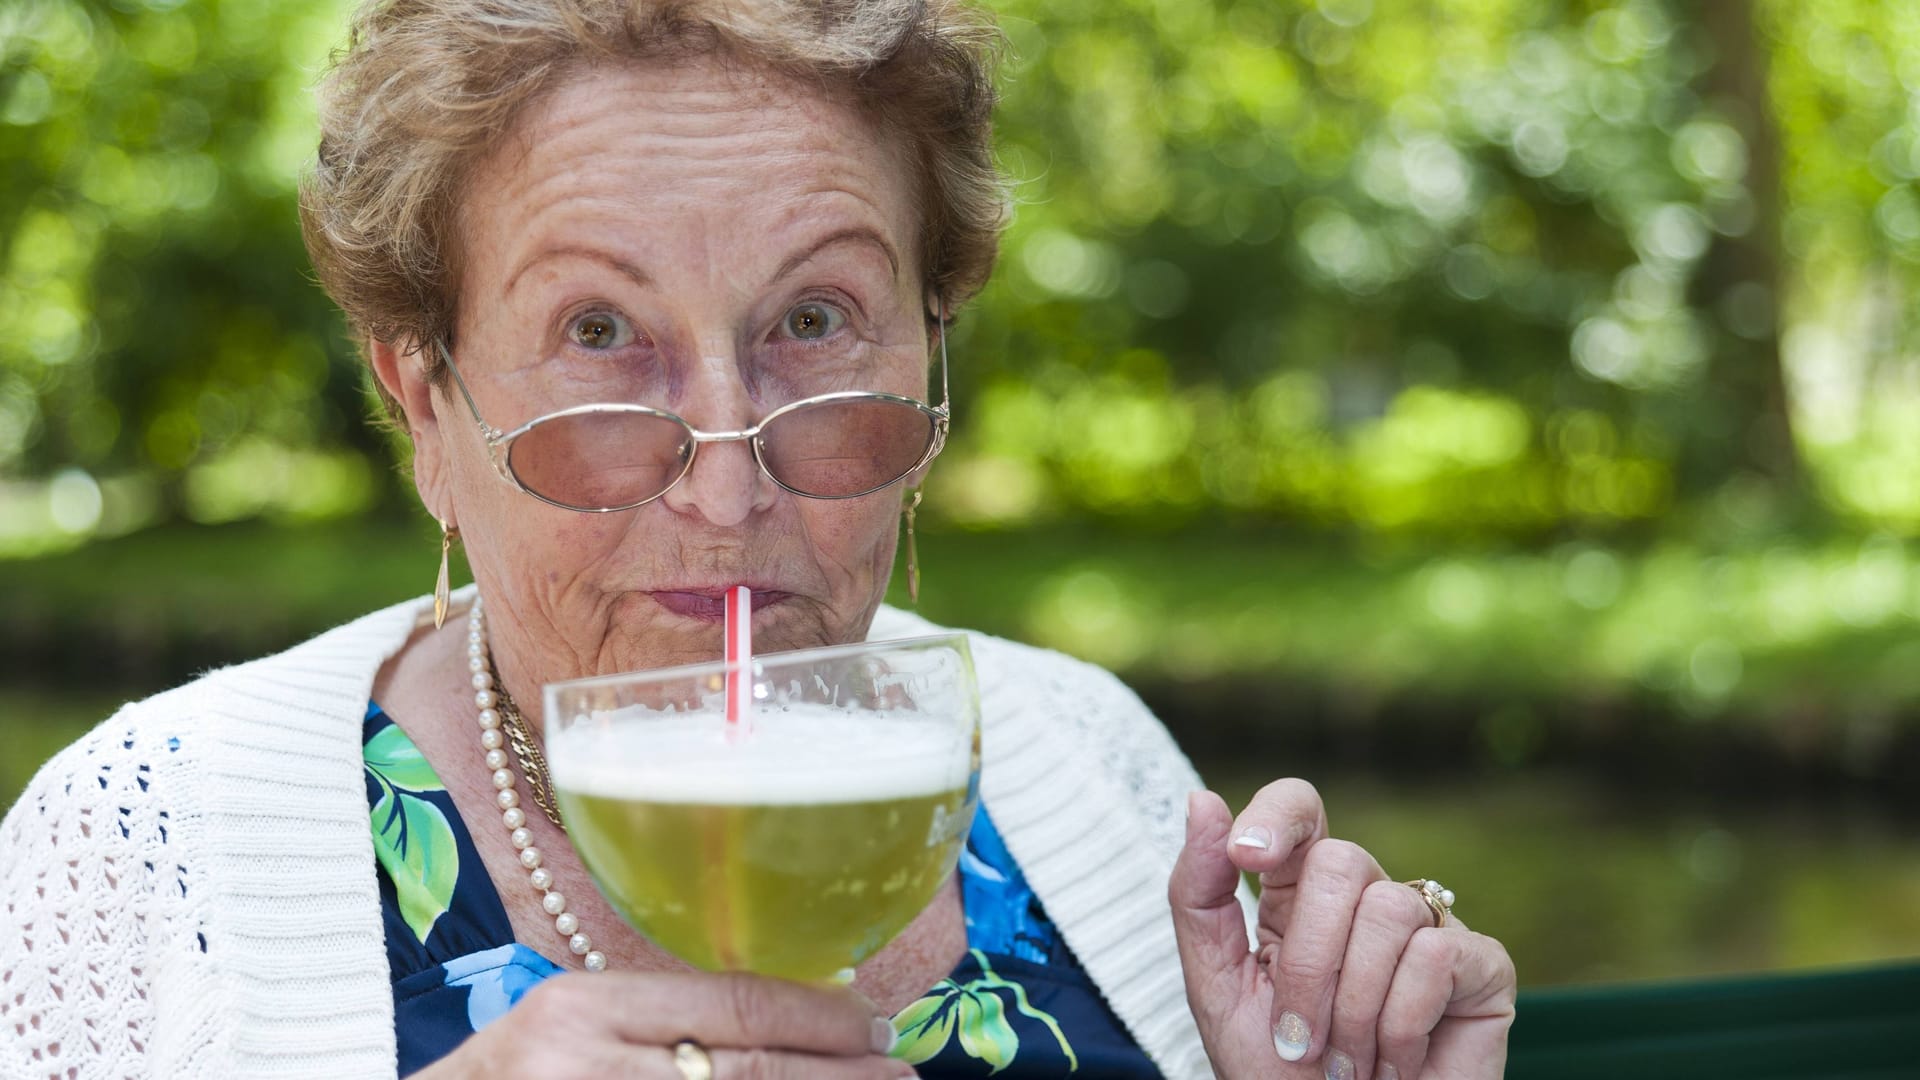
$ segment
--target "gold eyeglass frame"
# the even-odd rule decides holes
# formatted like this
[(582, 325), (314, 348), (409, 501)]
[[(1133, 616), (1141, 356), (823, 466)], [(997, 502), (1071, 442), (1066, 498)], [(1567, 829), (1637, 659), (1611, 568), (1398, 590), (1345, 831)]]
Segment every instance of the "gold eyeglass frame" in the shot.
[[(554, 506), (582, 513), (611, 513), (634, 509), (663, 497), (690, 474), (701, 444), (746, 441), (759, 471), (783, 490), (804, 498), (835, 500), (857, 498), (877, 492), (927, 466), (943, 450), (951, 420), (946, 331), (942, 305), (935, 310), (940, 332), (941, 402), (933, 406), (915, 398), (873, 391), (839, 391), (803, 398), (775, 409), (749, 428), (725, 432), (702, 432), (680, 416), (669, 411), (631, 403), (590, 403), (543, 414), (507, 432), (491, 426), (483, 417), (444, 340), (435, 343), (486, 444), (496, 472), (520, 492)], [(656, 494), (635, 502), (609, 507), (580, 507), (558, 501), (526, 486), (511, 468), (510, 444), (540, 425), (573, 416), (597, 413), (631, 413), (657, 417), (673, 422), (688, 433), (689, 446), (681, 471)], [(765, 460), (761, 432), (780, 417), (821, 404), (866, 400), (908, 405), (929, 416), (934, 428), (927, 448), (918, 461), (891, 479), (859, 492), (845, 495), (818, 495), (789, 486), (770, 470)]]

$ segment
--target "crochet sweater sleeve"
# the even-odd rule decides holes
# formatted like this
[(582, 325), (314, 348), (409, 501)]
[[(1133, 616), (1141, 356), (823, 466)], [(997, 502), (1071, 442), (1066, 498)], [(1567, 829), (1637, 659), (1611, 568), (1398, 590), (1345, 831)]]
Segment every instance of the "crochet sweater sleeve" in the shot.
[(210, 1028), (219, 1003), (201, 926), (205, 889), (197, 875), (200, 823), (193, 796), (196, 758), (192, 734), (168, 717), (178, 691), (123, 710), (46, 763), (0, 824), (0, 1076), (28, 1078), (135, 1077), (202, 1074), (204, 1056), (218, 1042)]

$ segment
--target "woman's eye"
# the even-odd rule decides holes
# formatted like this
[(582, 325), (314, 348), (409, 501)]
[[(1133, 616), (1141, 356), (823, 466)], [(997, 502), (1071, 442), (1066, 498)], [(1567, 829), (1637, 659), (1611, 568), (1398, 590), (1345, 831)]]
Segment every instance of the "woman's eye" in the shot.
[(811, 302), (799, 305), (789, 311), (785, 319), (785, 329), (789, 336), (802, 340), (817, 340), (828, 336), (845, 323), (845, 315), (833, 307), (823, 303)]
[(594, 313), (579, 317), (571, 324), (569, 335), (575, 343), (592, 350), (606, 350), (630, 344), (634, 339), (634, 333), (625, 319), (611, 313)]

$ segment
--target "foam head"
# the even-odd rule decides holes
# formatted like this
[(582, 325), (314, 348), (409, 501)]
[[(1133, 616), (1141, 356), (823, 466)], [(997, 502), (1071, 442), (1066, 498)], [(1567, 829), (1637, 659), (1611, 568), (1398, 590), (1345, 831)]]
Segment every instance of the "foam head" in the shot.
[(582, 717), (552, 740), (546, 750), (555, 786), (574, 794), (638, 801), (720, 805), (799, 805), (877, 801), (930, 795), (966, 788), (973, 768), (972, 734), (929, 718), (795, 708), (756, 712), (752, 734), (743, 740), (729, 740), (724, 714), (661, 714), (628, 709)]

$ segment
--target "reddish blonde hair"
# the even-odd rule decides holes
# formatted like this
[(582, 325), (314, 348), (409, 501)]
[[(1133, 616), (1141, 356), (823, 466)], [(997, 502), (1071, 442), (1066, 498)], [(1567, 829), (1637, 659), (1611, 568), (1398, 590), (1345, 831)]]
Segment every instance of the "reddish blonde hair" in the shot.
[[(370, 0), (354, 15), (347, 47), (337, 54), (319, 92), (320, 145), (301, 186), (300, 214), (307, 247), (323, 287), (345, 312), (357, 337), (419, 347), (451, 336), (458, 285), (456, 207), (466, 175), (533, 100), (582, 65), (609, 62), (666, 62), (717, 54), (799, 77), (847, 99), (907, 148), (917, 190), (923, 279), (947, 312), (982, 288), (991, 271), (1010, 204), (991, 152), (992, 75), (1000, 38), (989, 17), (965, 0)], [(445, 366), (429, 350), (429, 372), (438, 382)], [(391, 416), (401, 418), (400, 406), (380, 391)]]

